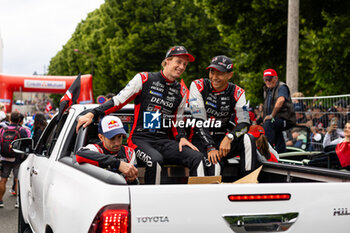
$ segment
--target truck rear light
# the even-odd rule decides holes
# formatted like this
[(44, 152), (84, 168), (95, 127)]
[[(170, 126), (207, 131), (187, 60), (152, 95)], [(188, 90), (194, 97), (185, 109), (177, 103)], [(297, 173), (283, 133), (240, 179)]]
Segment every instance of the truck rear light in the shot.
[(89, 229), (89, 233), (130, 233), (130, 216), (129, 205), (125, 204), (118, 204), (116, 205), (109, 205), (104, 207), (98, 212)]
[(229, 195), (228, 198), (231, 201), (264, 201), (283, 200), (288, 200), (291, 198), (291, 194), (288, 194), (285, 193), (281, 194), (247, 194), (233, 195)]

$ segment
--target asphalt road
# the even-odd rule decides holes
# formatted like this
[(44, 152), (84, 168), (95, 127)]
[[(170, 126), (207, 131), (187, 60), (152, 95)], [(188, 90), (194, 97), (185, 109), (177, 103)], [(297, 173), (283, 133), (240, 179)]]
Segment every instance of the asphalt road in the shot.
[(3, 198), (4, 206), (4, 208), (0, 208), (0, 233), (15, 233), (18, 231), (17, 230), (18, 208), (14, 207), (16, 201), (16, 197), (12, 195), (9, 191), (12, 185), (12, 178), (9, 178), (9, 179), (6, 186), (6, 191)]

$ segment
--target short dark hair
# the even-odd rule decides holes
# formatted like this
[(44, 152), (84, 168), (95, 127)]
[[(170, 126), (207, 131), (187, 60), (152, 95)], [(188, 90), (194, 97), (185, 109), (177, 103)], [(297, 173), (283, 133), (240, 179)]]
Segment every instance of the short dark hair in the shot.
[(21, 122), (21, 113), (17, 112), (12, 112), (10, 117), (10, 121), (13, 123), (18, 124)]
[(112, 93), (108, 93), (107, 95), (106, 93), (106, 98), (109, 99), (114, 98), (112, 97), (116, 94)]

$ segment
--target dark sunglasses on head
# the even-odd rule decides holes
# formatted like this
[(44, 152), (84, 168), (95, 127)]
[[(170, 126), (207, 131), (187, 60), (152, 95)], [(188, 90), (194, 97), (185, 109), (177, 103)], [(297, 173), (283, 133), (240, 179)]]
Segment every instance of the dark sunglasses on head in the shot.
[(265, 81), (270, 81), (275, 77), (271, 76), (264, 76), (263, 79)]

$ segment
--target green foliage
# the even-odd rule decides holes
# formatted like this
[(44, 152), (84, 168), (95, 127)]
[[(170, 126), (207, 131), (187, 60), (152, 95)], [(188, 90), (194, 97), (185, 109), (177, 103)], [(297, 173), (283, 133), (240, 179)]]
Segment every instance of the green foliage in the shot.
[[(93, 62), (94, 77), (93, 82), (95, 97), (110, 92), (118, 93), (137, 72), (146, 71), (157, 71), (161, 69), (160, 64), (168, 48), (174, 45), (184, 45), (197, 60), (189, 65), (183, 77), (187, 85), (193, 80), (208, 75), (205, 69), (214, 55), (225, 54), (234, 60), (234, 76), (232, 81), (245, 89), (247, 98), (253, 105), (262, 102), (262, 73), (264, 69), (275, 68), (281, 81), (285, 81), (286, 63), (288, 2), (284, 0), (159, 0), (106, 0), (99, 9), (92, 12), (78, 26), (70, 39), (50, 62), (49, 73), (53, 75), (76, 75), (80, 72), (85, 73), (92, 73), (91, 63)], [(349, 85), (345, 80), (349, 80), (349, 55), (350, 43), (349, 33), (350, 1), (346, 0), (304, 0), (300, 2), (299, 73), (299, 89), (308, 96), (321, 93), (331, 95), (348, 93)], [(74, 48), (86, 53), (85, 54), (74, 52)]]
[(306, 84), (303, 88), (304, 93), (316, 93), (322, 89), (322, 95), (345, 94), (349, 94), (350, 83), (345, 80), (350, 80), (350, 38), (349, 17), (343, 16), (331, 16), (326, 13), (322, 13), (323, 17), (327, 25), (319, 31), (313, 30), (303, 30), (301, 33), (305, 36), (305, 40), (300, 48), (301, 52), (300, 60), (304, 62), (302, 67), (305, 71), (302, 74)]
[[(280, 79), (285, 82), (287, 38), (288, 1), (276, 0), (223, 0), (219, 1), (211, 0), (196, 0), (196, 4), (203, 8), (210, 18), (214, 19), (225, 42), (229, 44), (235, 65), (235, 81), (246, 90), (247, 99), (256, 104), (262, 101), (262, 70), (273, 67), (277, 72)], [(349, 73), (349, 36), (350, 4), (348, 0), (321, 1), (317, 0), (302, 0), (300, 4), (300, 34), (299, 41), (300, 49), (299, 87), (307, 96), (311, 96), (323, 90), (323, 94), (339, 94), (348, 93), (348, 85), (344, 82)]]
[(79, 24), (71, 38), (63, 48), (50, 62), (49, 73), (53, 75), (75, 75), (80, 72), (85, 73), (91, 73), (91, 57), (73, 51), (77, 49), (93, 55), (94, 74), (93, 85), (95, 97), (110, 92), (118, 93), (136, 73), (143, 71), (159, 71), (166, 52), (172, 45), (183, 45), (196, 57), (196, 62), (189, 65), (183, 78), (188, 85), (191, 81), (206, 74), (205, 69), (212, 57), (226, 52), (226, 45), (222, 40), (213, 20), (208, 18), (203, 10), (194, 5), (192, 0), (182, 0), (178, 1), (166, 0), (106, 0), (99, 9), (89, 14), (87, 18)]

